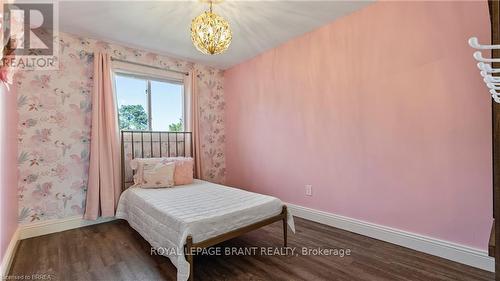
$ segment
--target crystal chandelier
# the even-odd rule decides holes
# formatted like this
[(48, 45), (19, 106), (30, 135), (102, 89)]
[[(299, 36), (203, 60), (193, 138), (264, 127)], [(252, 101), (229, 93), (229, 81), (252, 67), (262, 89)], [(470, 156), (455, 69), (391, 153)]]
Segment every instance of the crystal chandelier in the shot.
[(232, 39), (232, 33), (228, 22), (222, 17), (212, 12), (212, 1), (210, 1), (210, 7), (209, 11), (206, 11), (192, 20), (191, 29), (191, 38), (194, 45), (201, 53), (213, 55), (222, 53), (228, 49)]

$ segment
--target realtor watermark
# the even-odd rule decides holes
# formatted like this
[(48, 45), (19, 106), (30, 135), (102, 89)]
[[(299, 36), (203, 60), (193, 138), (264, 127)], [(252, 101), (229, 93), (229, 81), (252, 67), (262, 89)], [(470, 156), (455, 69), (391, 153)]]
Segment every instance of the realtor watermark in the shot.
[(2, 55), (0, 66), (4, 66), (21, 70), (57, 70), (59, 67), (58, 54), (59, 50), (58, 37), (58, 1), (50, 1), (46, 2), (40, 1), (33, 2), (22, 1), (14, 3), (5, 3), (2, 7), (2, 33)]
[(346, 256), (350, 256), (352, 253), (351, 249), (337, 248), (309, 247), (216, 247), (202, 248), (194, 247), (189, 250), (172, 247), (173, 248), (163, 247), (151, 247), (150, 252), (151, 255), (173, 256), (182, 255), (195, 255), (218, 256), (258, 256), (256, 255), (265, 256), (330, 256), (342, 258)]
[(32, 274), (10, 275), (8, 275), (4, 276), (2, 280), (56, 280), (56, 276), (54, 274), (38, 273), (34, 273)]

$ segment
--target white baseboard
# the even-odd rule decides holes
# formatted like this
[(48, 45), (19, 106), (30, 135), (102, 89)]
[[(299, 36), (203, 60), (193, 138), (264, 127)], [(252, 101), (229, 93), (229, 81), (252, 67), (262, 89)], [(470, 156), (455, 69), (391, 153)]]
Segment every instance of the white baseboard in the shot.
[(0, 275), (1, 280), (5, 280), (4, 279), (8, 274), (15, 254), (19, 239), (20, 231), (18, 227), (12, 236), (9, 244), (5, 252), (1, 262), (1, 277)]
[(309, 208), (287, 203), (291, 213), (295, 216), (324, 224), (356, 233), (412, 249), (468, 265), (492, 272), (494, 272), (494, 259), (488, 256), (486, 251), (454, 243), (409, 232), (367, 222)]
[(20, 230), (19, 239), (24, 239), (44, 235), (63, 231), (77, 228), (92, 225), (111, 221), (116, 219), (114, 217), (108, 218), (100, 218), (96, 220), (85, 220), (80, 216), (71, 217), (60, 219), (49, 220), (28, 224), (20, 225)]

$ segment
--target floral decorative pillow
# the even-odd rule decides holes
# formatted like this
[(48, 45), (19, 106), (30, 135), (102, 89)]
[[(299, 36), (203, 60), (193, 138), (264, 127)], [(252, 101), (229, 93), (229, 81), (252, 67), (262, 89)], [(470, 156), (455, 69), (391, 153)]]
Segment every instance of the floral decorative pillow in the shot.
[(130, 161), (130, 166), (135, 172), (133, 179), (134, 179), (134, 187), (140, 187), (143, 181), (143, 168), (144, 164), (153, 164), (164, 163), (168, 163), (167, 158), (163, 157), (164, 158), (136, 158)]
[(142, 168), (143, 168), (142, 175), (143, 173), (142, 182), (140, 185), (141, 188), (159, 188), (170, 187), (174, 186), (174, 179), (175, 163), (143, 163)]

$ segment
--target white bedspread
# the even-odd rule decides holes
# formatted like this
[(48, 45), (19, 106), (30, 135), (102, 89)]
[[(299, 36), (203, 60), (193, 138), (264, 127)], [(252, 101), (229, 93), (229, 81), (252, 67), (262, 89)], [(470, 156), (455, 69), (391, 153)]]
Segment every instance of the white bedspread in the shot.
[[(136, 231), (155, 248), (176, 249), (175, 253), (182, 253), (188, 235), (192, 235), (194, 243), (199, 242), (242, 227), (279, 214), (282, 210), (283, 203), (277, 198), (198, 180), (192, 184), (170, 188), (152, 189), (130, 188), (121, 194), (117, 210), (116, 217), (127, 220)], [(189, 265), (183, 255), (167, 255), (177, 268), (177, 280), (184, 281), (189, 278)], [(288, 210), (288, 226), (295, 232), (292, 214)]]

